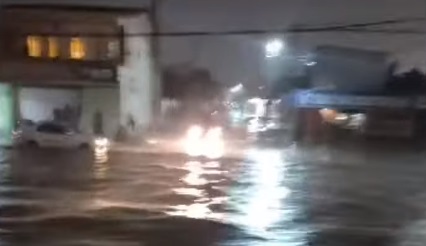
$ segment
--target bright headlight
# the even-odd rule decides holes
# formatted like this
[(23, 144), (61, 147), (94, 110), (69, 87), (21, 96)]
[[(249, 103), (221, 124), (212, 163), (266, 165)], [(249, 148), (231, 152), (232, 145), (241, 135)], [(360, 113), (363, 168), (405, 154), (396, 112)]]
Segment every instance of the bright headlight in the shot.
[(222, 139), (223, 134), (222, 129), (223, 128), (217, 127), (216, 127), (211, 129), (207, 132), (206, 137), (208, 140), (212, 140), (217, 139), (215, 140)]
[(221, 127), (214, 127), (216, 128), (211, 128), (207, 133), (206, 135), (205, 142), (204, 156), (210, 159), (217, 159), (223, 157), (224, 153), (223, 131)]
[(210, 159), (216, 159), (221, 158), (224, 154), (224, 150), (223, 131), (221, 127), (215, 127), (210, 129), (206, 132), (202, 127), (194, 125), (189, 128), (187, 132), (186, 137), (184, 140), (185, 151), (189, 156), (194, 157), (204, 156)]
[(205, 146), (206, 144), (206, 148), (204, 150), (204, 156), (210, 159), (218, 159), (224, 156), (225, 152), (225, 148), (223, 140), (219, 139), (220, 140), (212, 141), (206, 141)]
[(187, 138), (190, 139), (197, 139), (201, 138), (203, 134), (203, 130), (202, 127), (201, 127), (197, 125), (194, 125), (190, 127), (187, 132)]
[(109, 145), (109, 140), (106, 138), (96, 138), (94, 141), (95, 146), (100, 147), (105, 147)]
[(202, 155), (203, 149), (202, 143), (201, 142), (203, 135), (203, 128), (197, 125), (192, 125), (188, 130), (186, 134), (186, 138), (184, 140), (185, 149), (186, 153), (190, 156), (195, 157)]

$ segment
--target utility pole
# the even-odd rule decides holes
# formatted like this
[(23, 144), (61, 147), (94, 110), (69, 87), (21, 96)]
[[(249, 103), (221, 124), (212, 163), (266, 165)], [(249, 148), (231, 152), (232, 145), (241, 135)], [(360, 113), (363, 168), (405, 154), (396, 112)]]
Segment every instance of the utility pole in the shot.
[(151, 53), (153, 73), (153, 79), (154, 81), (152, 90), (153, 96), (153, 108), (152, 108), (154, 120), (154, 125), (158, 125), (155, 123), (158, 121), (161, 114), (162, 85), (161, 72), (161, 63), (160, 61), (161, 57), (160, 36), (156, 34), (160, 33), (161, 24), (160, 21), (160, 12), (162, 0), (151, 0), (150, 3), (150, 14), (149, 12), (151, 27), (151, 31), (154, 35), (151, 36)]

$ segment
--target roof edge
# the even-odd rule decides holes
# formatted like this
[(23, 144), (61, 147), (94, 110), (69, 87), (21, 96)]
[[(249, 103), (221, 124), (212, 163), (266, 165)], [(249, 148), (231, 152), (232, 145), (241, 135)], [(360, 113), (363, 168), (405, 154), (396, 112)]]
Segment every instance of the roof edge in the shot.
[(69, 4), (5, 4), (0, 6), (0, 9), (7, 10), (19, 10), (24, 9), (53, 10), (76, 11), (85, 11), (92, 12), (90, 11), (101, 12), (113, 12), (134, 13), (134, 14), (141, 13), (148, 13), (150, 12), (148, 7), (128, 7), (106, 6), (108, 7), (103, 6), (91, 5)]

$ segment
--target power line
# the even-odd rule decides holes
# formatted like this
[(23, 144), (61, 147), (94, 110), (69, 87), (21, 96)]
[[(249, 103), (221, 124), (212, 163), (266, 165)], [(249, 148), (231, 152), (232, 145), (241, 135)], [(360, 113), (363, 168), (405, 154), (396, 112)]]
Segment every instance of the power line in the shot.
[(401, 24), (415, 22), (421, 22), (426, 21), (426, 17), (414, 17), (412, 18), (403, 18), (386, 20), (371, 22), (361, 23), (347, 24), (343, 25), (339, 25), (333, 26), (336, 28), (357, 28), (366, 27), (381, 26), (386, 25)]
[(55, 32), (17, 33), (13, 31), (6, 31), (7, 34), (14, 35), (22, 35), (26, 36), (30, 35), (45, 36), (68, 37), (74, 37), (79, 36), (91, 38), (102, 37), (180, 37), (203, 36), (230, 36), (253, 35), (266, 35), (292, 33), (311, 33), (334, 32), (346, 32), (369, 33), (396, 34), (418, 34), (425, 35), (426, 31), (407, 29), (398, 29), (394, 30), (390, 29), (366, 29), (369, 27), (377, 27), (398, 24), (426, 21), (426, 17), (395, 19), (371, 22), (346, 24), (342, 25), (333, 25), (318, 27), (298, 27), (274, 29), (253, 29), (217, 31), (192, 31), (170, 32), (155, 32), (123, 33), (119, 34), (87, 32), (83, 33)]
[(352, 32), (368, 34), (368, 33), (375, 34), (373, 33), (380, 34), (396, 34), (394, 35), (403, 34), (407, 34), (422, 35), (426, 35), (426, 30), (406, 29), (347, 29), (343, 31), (350, 32)]

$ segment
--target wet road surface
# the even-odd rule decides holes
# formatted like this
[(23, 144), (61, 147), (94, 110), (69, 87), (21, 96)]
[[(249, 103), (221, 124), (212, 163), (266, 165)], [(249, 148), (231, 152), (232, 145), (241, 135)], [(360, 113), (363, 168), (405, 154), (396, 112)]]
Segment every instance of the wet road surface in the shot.
[(229, 245), (278, 245), (282, 246), (305, 245), (364, 245), (426, 245), (426, 152), (418, 148), (403, 146), (382, 147), (383, 144), (323, 146), (304, 146), (289, 144), (278, 148), (254, 146), (248, 149), (245, 160), (225, 160), (214, 162), (191, 161), (181, 156), (171, 155), (124, 153), (113, 153), (94, 157), (92, 153), (83, 151), (39, 150), (33, 149), (8, 151), (2, 150), (0, 161), (0, 245)]

